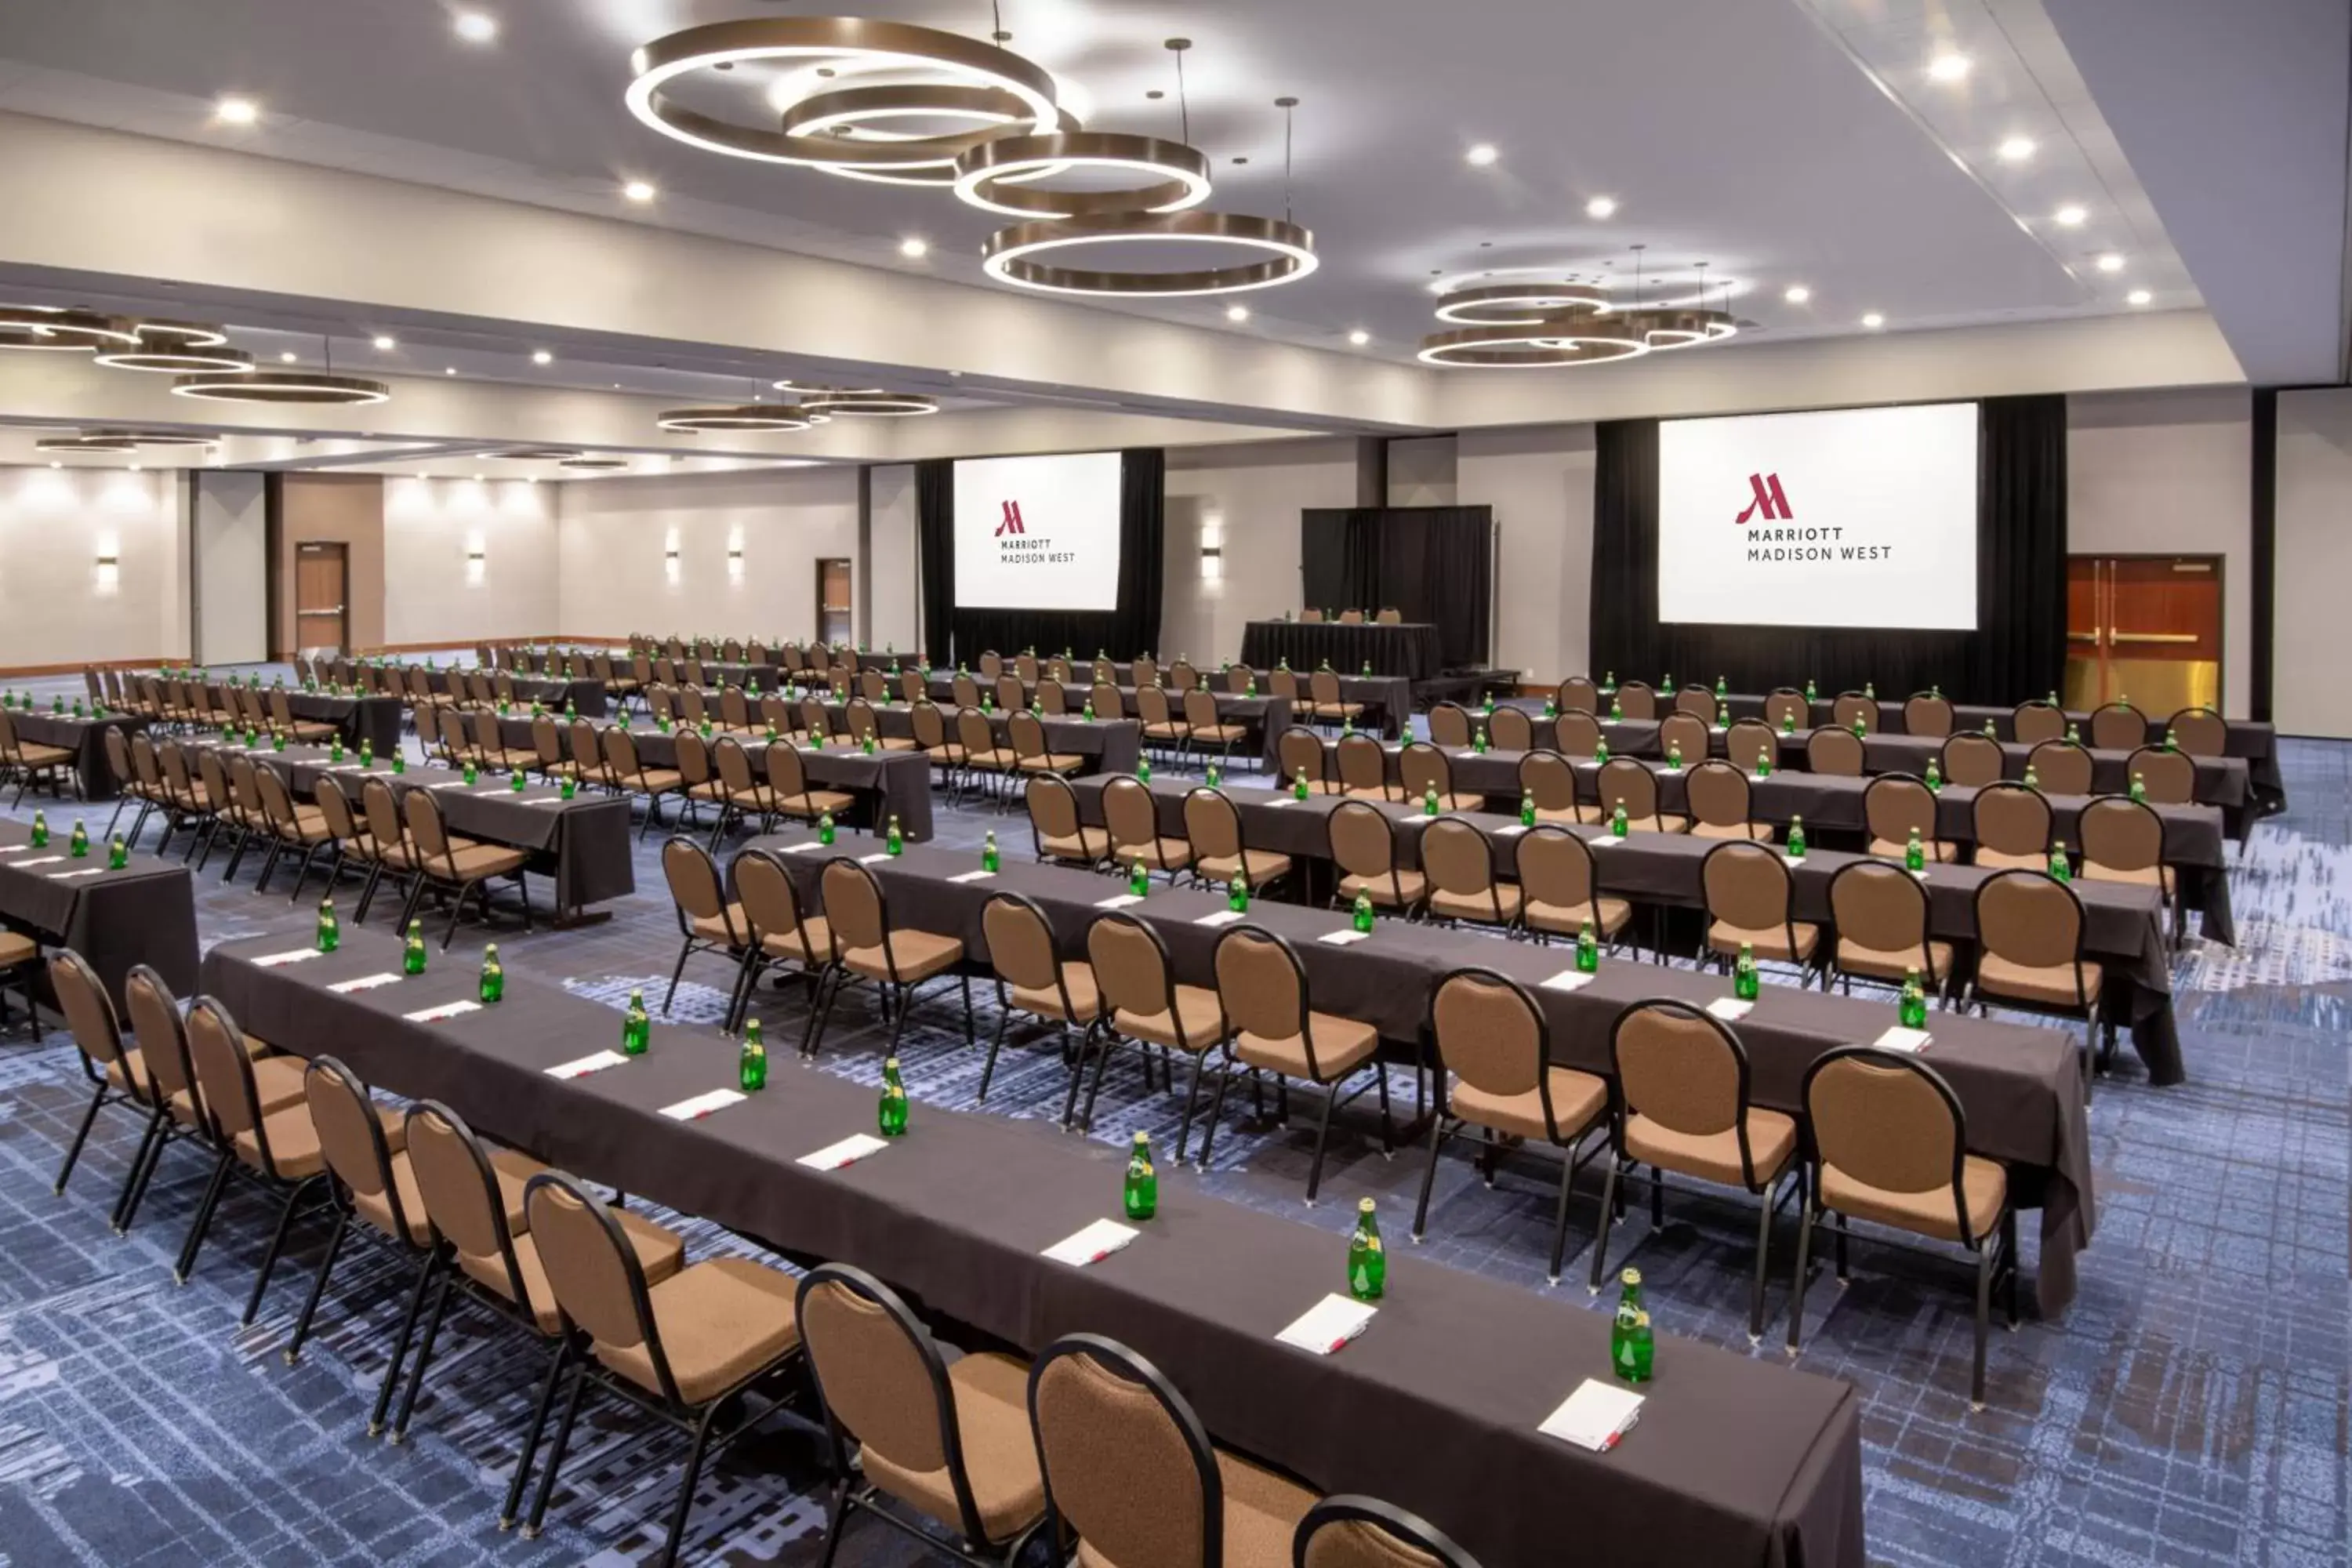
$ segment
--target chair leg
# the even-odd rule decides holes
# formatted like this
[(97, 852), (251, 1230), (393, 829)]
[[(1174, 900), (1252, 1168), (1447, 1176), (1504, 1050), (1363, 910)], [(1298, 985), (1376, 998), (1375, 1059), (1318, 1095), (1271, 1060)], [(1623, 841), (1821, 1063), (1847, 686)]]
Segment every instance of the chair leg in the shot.
[[(1326, 1084), (1322, 1111), (1318, 1119), (1306, 1200), (1311, 1206), (1316, 1201), (1319, 1188), (1319, 1179), (1323, 1168), (1331, 1118), (1339, 1095), (1339, 1083)], [(1220, 1104), (1223, 1086), (1220, 1084)]]
[(1608, 1244), (1614, 1221), (1622, 1163), (1613, 1150), (1610, 1155), (1602, 1191), (1598, 1226), (1592, 1248), (1593, 1259), (1589, 1282), (1589, 1293), (1597, 1295), (1604, 1285)]
[(680, 981), (685, 964), (694, 949), (694, 938), (689, 934), (682, 941), (681, 948), (666, 992), (662, 1010), (666, 1016), (671, 1012), (676, 992)]
[[(992, 1038), (977, 1095), (978, 1102), (984, 1104), (995, 1065), (1011, 1021), (1011, 1009), (1007, 1006), (1000, 1010), (1000, 1018)], [(1065, 1123), (1068, 1120), (1066, 1111)]]
[[(428, 1255), (424, 1267), (428, 1274), (438, 1274), (432, 1304), (387, 1440), (395, 1447), (404, 1442), (406, 1431), (447, 1306), (452, 1281), (451, 1273), (442, 1254), (437, 1251)], [(387, 1370), (387, 1384), (392, 1373)]]
[(162, 1158), (175, 1136), (174, 1131), (167, 1124), (150, 1150), (144, 1163), (135, 1170), (124, 1191), (121, 1215), (116, 1223), (117, 1233), (128, 1235)]
[(976, 1046), (975, 1022), (972, 1005), (969, 973), (960, 973), (958, 976), (961, 989), (964, 1030), (968, 1049)]
[[(1204, 1127), (1202, 1149), (1196, 1168), (1205, 1173), (1212, 1154), (1214, 1135), (1221, 1117), (1222, 1106), (1231, 1079), (1231, 1061), (1229, 1056), (1227, 1061), (1220, 1064), (1216, 1089)], [(1201, 1065), (1205, 1068), (1205, 1052)]]
[[(1103, 1027), (1093, 1077), (1080, 1120), (1081, 1131), (1091, 1133), (1094, 1110), (1115, 1039), (1108, 1025)], [(1149, 1056), (1146, 1050), (1142, 1052), (1146, 1066), (1147, 1089), (1149, 1085)], [(1181, 1150), (1178, 1158), (1181, 1164)]]
[(2017, 1232), (2018, 1226), (2016, 1210), (2012, 1207), (2004, 1210), (2001, 1224), (2001, 1241), (2008, 1266), (2004, 1294), (2008, 1327), (2013, 1331), (2019, 1324), (2020, 1264)]
[(249, 1326), (255, 1319), (302, 1197), (314, 1184), (325, 1178), (323, 1173), (297, 1183), (288, 1193), (278, 1222), (259, 1268), (241, 1321), (241, 1326)]
[(1204, 1053), (1193, 1053), (1192, 1069), (1179, 1132), (1176, 1159), (1180, 1165), (1183, 1163), (1190, 1130), (1197, 1104), (1202, 1080)]
[(372, 863), (362, 887), (354, 915), (354, 923), (363, 923), (366, 914), (384, 873), (384, 863), (380, 859)]
[(1757, 1239), (1757, 1253), (1752, 1282), (1750, 1317), (1748, 1335), (1751, 1345), (1760, 1343), (1769, 1268), (1769, 1255), (1774, 1214), (1773, 1184), (1769, 1184), (1761, 1197)]
[(53, 1186), (53, 1194), (62, 1195), (90, 1130), (100, 1110), (109, 1099), (110, 1089), (102, 1080), (97, 1087), (75, 1137), (70, 1144)]
[(478, 881), (462, 884), (452, 905), (449, 921), (441, 945), (441, 951), (446, 952), (461, 921), (467, 900), (478, 891), (481, 895), (480, 901), (484, 907), (484, 919), (488, 918), (488, 891), (486, 884)]
[(525, 1539), (537, 1538), (568, 1443), (586, 1383), (587, 1363), (583, 1356), (574, 1367), (572, 1384), (549, 1456), (546, 1468), (541, 1472), (530, 1513), (521, 1533)]
[(1976, 1294), (1970, 1409), (1981, 1412), (1985, 1404), (1985, 1363), (1992, 1278), (2000, 1249), (1996, 1247), (1987, 1247), (1980, 1237), (1978, 1251), (1978, 1275)]
[(184, 1285), (191, 1275), (194, 1264), (229, 1174), (233, 1153), (224, 1149), (217, 1156), (214, 1173), (192, 1222), (174, 1268), (175, 1284)]
[(569, 1341), (559, 1337), (550, 1360), (549, 1368), (498, 1519), (500, 1531), (513, 1528), (538, 1446), (568, 1363)]
[(289, 1342), (282, 1353), (285, 1363), (289, 1366), (297, 1364), (330, 1277), (348, 1231), (351, 1220), (350, 1211), (338, 1200), (333, 1226), (314, 1276), (313, 1284), (299, 1314)]
[(156, 1145), (165, 1135), (165, 1127), (169, 1120), (168, 1110), (152, 1112), (110, 1218), (110, 1228), (118, 1236), (124, 1232), (124, 1214), (140, 1187), (143, 1173), (153, 1157)]
[[(1072, 1064), (1062, 1123), (1063, 1131), (1067, 1131), (1074, 1123), (1080, 1088), (1085, 1079), (1088, 1055), (1096, 1047), (1097, 1031), (1101, 1028), (1100, 1019), (1090, 1023), (1081, 1034), (1076, 1059)], [(1108, 1049), (1107, 1042), (1102, 1048)]]
[(814, 1016), (812, 1027), (803, 1044), (803, 1056), (813, 1059), (820, 1047), (835, 1005), (846, 980), (845, 973), (835, 968), (832, 973), (829, 992), (821, 984), (820, 990), (824, 996), (822, 1007)]
[(1424, 1234), (1426, 1215), (1433, 1190), (1439, 1152), (1444, 1134), (1443, 1110), (1432, 1114), (1428, 1160), (1425, 1167), (1411, 1235), (1415, 1243), (1420, 1241)]
[(1577, 1167), (1574, 1147), (1563, 1149), (1563, 1170), (1557, 1205), (1554, 1234), (1548, 1277), (1548, 1284), (1557, 1284), (1561, 1271), (1572, 1184)]
[(1800, 1352), (1811, 1236), (1816, 1218), (1809, 1179), (1800, 1171), (1800, 1205), (1801, 1223), (1792, 1279), (1787, 1351), (1792, 1358)]
[(714, 1401), (705, 1411), (697, 1425), (673, 1512), (661, 1563), (663, 1568), (669, 1568), (676, 1563), (687, 1520), (691, 1510), (696, 1486), (708, 1446), (711, 1427), (721, 1401)]

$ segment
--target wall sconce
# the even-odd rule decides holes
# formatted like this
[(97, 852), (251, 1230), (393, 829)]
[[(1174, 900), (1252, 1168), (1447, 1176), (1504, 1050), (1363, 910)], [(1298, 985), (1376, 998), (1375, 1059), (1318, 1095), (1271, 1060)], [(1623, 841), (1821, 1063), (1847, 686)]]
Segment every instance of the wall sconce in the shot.
[(730, 547), (728, 552), (728, 574), (730, 583), (740, 584), (744, 574), (744, 552), (740, 546)]
[(665, 543), (665, 574), (667, 582), (674, 586), (679, 583), (681, 571), (680, 563), (679, 537), (676, 530), (672, 530), (667, 534)]
[(1223, 523), (1221, 515), (1210, 514), (1203, 519), (1201, 531), (1200, 548), (1200, 577), (1204, 584), (1220, 584), (1223, 580)]
[(486, 551), (483, 536), (474, 535), (469, 538), (467, 544), (466, 574), (468, 586), (479, 586), (484, 583), (486, 573)]
[(113, 553), (101, 553), (96, 557), (96, 568), (95, 584), (97, 591), (101, 594), (113, 594), (119, 586), (119, 556)]

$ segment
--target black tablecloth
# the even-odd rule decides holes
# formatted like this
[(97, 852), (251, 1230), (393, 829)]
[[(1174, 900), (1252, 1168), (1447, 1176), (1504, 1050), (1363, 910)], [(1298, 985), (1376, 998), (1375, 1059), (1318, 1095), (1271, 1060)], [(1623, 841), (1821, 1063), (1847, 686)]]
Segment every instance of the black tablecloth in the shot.
[[(860, 803), (850, 815), (850, 824), (880, 833), (892, 815), (898, 818), (903, 837), (919, 841), (932, 837), (934, 824), (930, 758), (918, 751), (880, 751), (870, 756), (845, 743), (799, 747), (804, 775), (812, 785), (856, 795)], [(628, 726), (643, 766), (674, 769), (677, 756), (675, 731), (662, 732), (650, 723), (635, 722)], [(760, 732), (739, 735), (759, 782), (765, 783), (767, 742)], [(526, 722), (523, 741), (509, 740), (509, 745), (528, 744)], [(713, 742), (723, 732), (713, 730)]]
[(1374, 674), (1423, 681), (1437, 677), (1444, 667), (1436, 626), (1426, 623), (1398, 624), (1278, 621), (1252, 621), (1245, 625), (1240, 661), (1264, 669), (1286, 662), (1295, 671), (1312, 671), (1327, 661), (1339, 672), (1360, 672), (1368, 662)]
[(184, 863), (134, 851), (122, 870), (106, 869), (109, 846), (97, 837), (104, 822), (89, 822), (89, 854), (77, 862), (68, 849), (74, 819), (62, 810), (49, 815), (51, 844), (40, 849), (30, 848), (30, 824), (0, 819), (0, 917), (50, 946), (68, 946), (89, 962), (120, 1010), (126, 1006), (121, 984), (131, 967), (143, 963), (153, 967), (178, 995), (192, 994), (195, 984), (198, 952), (191, 876)]
[(148, 721), (140, 716), (118, 713), (102, 716), (35, 711), (14, 711), (10, 716), (21, 742), (64, 748), (75, 752), (79, 793), (85, 801), (112, 798), (123, 781), (117, 779), (106, 756), (104, 736), (108, 729), (121, 729), (127, 732), (146, 729)]

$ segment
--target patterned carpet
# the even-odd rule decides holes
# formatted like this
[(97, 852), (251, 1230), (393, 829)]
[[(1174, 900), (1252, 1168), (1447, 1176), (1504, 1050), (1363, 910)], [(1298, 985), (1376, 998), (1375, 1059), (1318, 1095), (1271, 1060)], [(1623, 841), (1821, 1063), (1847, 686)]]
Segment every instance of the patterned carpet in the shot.
[[(2341, 1565), (2352, 1561), (2352, 745), (2288, 742), (2282, 752), (2291, 811), (2261, 826), (2233, 874), (2243, 946), (2235, 952), (2192, 941), (2176, 969), (2189, 1085), (2151, 1091), (2127, 1050), (2091, 1110), (2100, 1223), (2068, 1318), (1993, 1338), (1987, 1412), (1969, 1413), (1966, 1273), (1891, 1248), (1857, 1247), (1853, 1287), (1811, 1296), (1803, 1366), (1852, 1380), (1864, 1395), (1867, 1540), (1873, 1562), (1910, 1565)], [(0, 1047), (0, 1564), (640, 1563), (657, 1550), (683, 1443), (607, 1407), (590, 1406), (540, 1541), (497, 1532), (493, 1521), (541, 1370), (535, 1349), (486, 1320), (452, 1316), (406, 1445), (368, 1440), (363, 1422), (404, 1297), (394, 1267), (350, 1247), (299, 1367), (278, 1355), (317, 1252), (303, 1226), (253, 1330), (235, 1327), (271, 1216), (254, 1194), (231, 1193), (192, 1284), (174, 1289), (169, 1265), (203, 1184), (196, 1155), (168, 1157), (132, 1235), (118, 1239), (105, 1223), (132, 1142), (128, 1116), (103, 1118), (65, 1200), (48, 1189), (86, 1096), (60, 1036), (37, 1047), (20, 1026)], [(1224, 1197), (1324, 1226), (1338, 1248), (1357, 1195), (1409, 1213), (1419, 1156), (1381, 1160), (1363, 1100), (1335, 1134), (1321, 1205), (1300, 1204), (1312, 1123), (1286, 1128), (1229, 1107), (1206, 1185)], [(1752, 1209), (1684, 1194), (1654, 1236), (1635, 1208), (1612, 1250), (1633, 1249), (1664, 1330), (1742, 1350)], [(780, 1439), (740, 1450), (706, 1476), (689, 1531), (689, 1556), (708, 1563), (814, 1564), (823, 1532), (817, 1461), (804, 1442)], [(639, 853), (639, 891), (608, 924), (569, 932), (498, 933), (505, 961), (616, 1005), (635, 984), (658, 996), (677, 948), (652, 846)], [(1551, 1178), (1532, 1161), (1486, 1190), (1465, 1158), (1445, 1162), (1424, 1251), (1445, 1263), (1541, 1289)], [(969, 1107), (980, 1068), (954, 1026), (926, 1029), (919, 1014), (903, 1057), (918, 1101)], [(1010, 1117), (1058, 1114), (1063, 1070), (1049, 1042), (1008, 1046), (986, 1109)], [(286, 918), (285, 898), (220, 886), (217, 858), (199, 886), (206, 942)], [(1113, 1068), (1096, 1136), (1120, 1142), (1138, 1125), (1172, 1136), (1178, 1104)], [(854, 994), (837, 1013), (824, 1070), (875, 1079), (882, 1038)], [(871, 1522), (851, 1526), (845, 1564), (917, 1563), (925, 1555)], [(689, 965), (676, 1016), (715, 1018), (727, 976), (711, 962)], [(992, 814), (944, 812), (942, 840), (976, 846)], [(678, 1219), (697, 1254), (751, 1248), (712, 1226)], [(1574, 1282), (1552, 1291), (1563, 1311), (1595, 1310)], [(794, 997), (769, 1005), (779, 1028), (800, 1016)]]

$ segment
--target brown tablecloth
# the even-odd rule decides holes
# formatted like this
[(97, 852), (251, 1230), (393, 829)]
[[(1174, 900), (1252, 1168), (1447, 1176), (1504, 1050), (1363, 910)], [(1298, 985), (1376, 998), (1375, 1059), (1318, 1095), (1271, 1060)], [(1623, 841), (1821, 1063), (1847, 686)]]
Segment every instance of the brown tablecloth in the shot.
[(109, 729), (121, 729), (127, 732), (146, 729), (148, 721), (131, 714), (88, 715), (27, 710), (9, 714), (20, 741), (67, 749), (75, 752), (79, 795), (85, 801), (107, 800), (116, 795), (122, 781), (116, 778), (105, 752), (104, 735)]
[(1639, 1426), (1612, 1452), (1597, 1456), (1538, 1434), (1537, 1425), (1586, 1377), (1607, 1378), (1608, 1316), (1396, 1251), (1378, 1316), (1360, 1338), (1330, 1358), (1281, 1345), (1275, 1333), (1341, 1282), (1342, 1237), (1204, 1195), (1180, 1175), (1163, 1179), (1160, 1212), (1135, 1245), (1084, 1269), (1048, 1261), (1041, 1250), (1116, 1209), (1123, 1153), (1028, 1121), (918, 1106), (906, 1139), (840, 1172), (814, 1172), (798, 1158), (874, 1124), (871, 1089), (775, 1062), (770, 1089), (694, 1121), (673, 1121), (657, 1109), (735, 1082), (735, 1046), (708, 1030), (656, 1026), (650, 1052), (620, 1067), (566, 1082), (544, 1070), (618, 1041), (618, 1014), (509, 969), (503, 1003), (433, 1025), (403, 1015), (473, 994), (471, 970), (453, 963), (382, 988), (337, 995), (330, 984), (399, 967), (396, 940), (354, 930), (337, 953), (269, 969), (251, 959), (307, 945), (307, 931), (219, 945), (205, 960), (205, 985), (251, 1031), (292, 1052), (330, 1052), (383, 1089), (446, 1101), (480, 1130), (586, 1176), (728, 1226), (797, 1257), (844, 1260), (870, 1270), (938, 1310), (1033, 1353), (1067, 1331), (1100, 1331), (1134, 1347), (1173, 1380), (1219, 1439), (1295, 1472), (1317, 1490), (1370, 1492), (1424, 1515), (1490, 1565), (1558, 1563), (1563, 1541), (1613, 1563), (1856, 1568), (1864, 1562), (1857, 1399), (1849, 1384), (1663, 1335)]
[(68, 847), (75, 817), (63, 810), (47, 814), (52, 842), (42, 849), (30, 848), (31, 824), (0, 819), (0, 918), (47, 945), (70, 947), (89, 962), (120, 1010), (126, 1006), (121, 984), (131, 967), (143, 963), (154, 968), (178, 995), (194, 994), (198, 952), (191, 874), (182, 862), (134, 851), (122, 870), (107, 869), (108, 845), (97, 837), (103, 821), (87, 822), (92, 837), (87, 858), (73, 860)]
[(1330, 621), (1313, 623), (1292, 621), (1251, 621), (1244, 626), (1240, 661), (1263, 669), (1286, 662), (1293, 670), (1313, 670), (1327, 661), (1337, 670), (1360, 670), (1368, 662), (1375, 674), (1423, 681), (1436, 678), (1444, 667), (1436, 626), (1425, 622), (1384, 625), (1370, 622), (1351, 624)]

